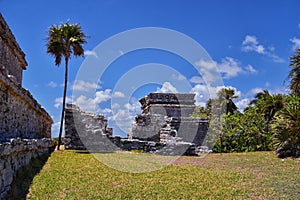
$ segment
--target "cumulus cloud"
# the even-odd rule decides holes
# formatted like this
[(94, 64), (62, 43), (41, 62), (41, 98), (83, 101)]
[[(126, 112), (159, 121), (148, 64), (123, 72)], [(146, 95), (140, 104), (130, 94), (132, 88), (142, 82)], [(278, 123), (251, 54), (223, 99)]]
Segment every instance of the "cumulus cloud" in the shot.
[(242, 112), (242, 110), (243, 112), (245, 108), (248, 107), (248, 106), (250, 102), (251, 101), (247, 98), (244, 98), (239, 100), (235, 103), (239, 110), (240, 111)]
[(137, 114), (141, 112), (140, 105), (140, 103), (135, 99), (131, 99), (130, 102), (126, 103), (123, 107), (118, 106), (114, 109), (113, 110), (113, 114), (111, 117), (111, 118), (118, 127), (119, 128), (125, 132), (127, 132), (130, 127), (131, 129), (131, 125), (136, 115)]
[(194, 64), (198, 67), (200, 67), (199, 69), (201, 73), (202, 77), (205, 81), (210, 83), (211, 82), (215, 82), (217, 79), (219, 75), (219, 73), (217, 67), (217, 62), (214, 61), (210, 61), (204, 60), (203, 59), (198, 61)]
[(195, 104), (199, 106), (205, 107), (207, 100), (211, 98), (209, 92), (208, 88), (204, 85), (200, 84), (195, 85), (191, 90), (191, 93), (194, 93), (195, 95)]
[(111, 108), (112, 106), (112, 109), (116, 109), (120, 108), (120, 104), (116, 103), (112, 104)]
[(242, 51), (247, 52), (255, 52), (259, 54), (264, 55), (270, 58), (275, 62), (281, 63), (285, 60), (281, 58), (277, 55), (272, 52), (276, 49), (272, 46), (266, 47), (258, 42), (256, 36), (246, 35), (245, 38), (242, 43)]
[(248, 91), (247, 96), (254, 96), (258, 93), (263, 92), (264, 89), (263, 88), (255, 87), (257, 88), (252, 88), (252, 89)]
[(85, 57), (86, 56), (93, 56), (97, 58), (98, 58), (98, 56), (96, 52), (95, 51), (87, 50), (84, 52)]
[(243, 42), (242, 43), (242, 50), (246, 52), (250, 52), (252, 51), (256, 52), (260, 54), (265, 54), (265, 47), (263, 45), (259, 44), (258, 40), (257, 40), (256, 36), (254, 36), (246, 35), (246, 36)]
[(257, 73), (257, 71), (252, 65), (248, 65), (245, 67), (246, 71), (247, 71), (251, 73)]
[(116, 91), (115, 93), (114, 91), (113, 97), (116, 98), (124, 98), (125, 96), (122, 92), (118, 91)]
[[(57, 98), (56, 98), (54, 102), (55, 102), (54, 104), (54, 108), (55, 107), (57, 108), (61, 106), (63, 102), (63, 98), (61, 97)], [(72, 99), (68, 97), (66, 97), (66, 103), (71, 103), (72, 101)]]
[(53, 81), (50, 82), (46, 85), (49, 87), (54, 88), (58, 87), (58, 84)]
[(91, 90), (95, 90), (101, 87), (97, 84), (99, 83), (88, 82), (81, 80), (76, 80), (71, 86), (72, 90), (77, 91), (81, 91), (86, 92)]
[(172, 74), (171, 77), (175, 80), (181, 81), (186, 79), (186, 77), (181, 74)]
[(194, 86), (190, 92), (196, 94), (195, 97), (195, 104), (199, 106), (205, 107), (206, 104), (209, 99), (213, 99), (217, 97), (217, 93), (223, 88), (231, 89), (234, 90), (236, 96), (241, 97), (243, 93), (236, 88), (231, 86), (223, 86), (213, 87), (200, 84), (198, 84)]
[(103, 91), (98, 91), (96, 92), (95, 103), (97, 104), (108, 101), (110, 98), (111, 100), (111, 89), (107, 89)]
[(224, 79), (228, 79), (234, 77), (235, 77), (239, 74), (243, 72), (243, 70), (239, 65), (238, 61), (230, 57), (226, 57), (226, 58), (221, 60), (221, 63), (218, 63), (218, 68)]
[(298, 50), (296, 49), (300, 48), (300, 39), (295, 37), (289, 40), (293, 43), (293, 50)]
[(192, 79), (191, 77), (189, 81), (192, 83), (200, 84), (205, 82), (203, 80), (200, 76), (193, 76)]
[(157, 91), (155, 92), (162, 93), (178, 93), (177, 89), (169, 82), (164, 82), (161, 88), (157, 88)]
[(73, 103), (79, 106), (83, 111), (94, 112), (98, 112), (99, 108), (100, 110), (99, 104), (105, 102), (106, 102), (111, 99), (112, 95), (111, 93), (111, 89), (108, 89), (104, 90), (98, 91), (94, 94), (96, 95), (92, 98), (82, 95), (81, 95), (78, 97), (74, 98), (74, 102)]
[[(212, 82), (216, 80), (216, 73), (220, 73), (223, 79), (229, 79), (237, 76), (240, 74), (255, 73), (256, 71), (253, 66), (249, 65), (244, 68), (240, 66), (240, 65), (239, 61), (231, 57), (226, 57), (222, 59), (221, 58), (221, 62), (211, 61), (207, 61), (201, 60), (197, 62), (196, 61), (196, 66), (200, 67), (200, 71), (202, 75), (208, 82)], [(195, 83), (203, 83), (202, 78), (197, 76), (195, 76), (190, 79), (190, 82)]]

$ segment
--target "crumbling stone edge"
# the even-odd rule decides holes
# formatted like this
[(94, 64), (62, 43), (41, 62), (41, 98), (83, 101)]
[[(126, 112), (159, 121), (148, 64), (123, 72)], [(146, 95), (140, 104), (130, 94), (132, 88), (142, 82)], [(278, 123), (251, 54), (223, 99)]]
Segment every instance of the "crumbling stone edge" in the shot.
[(51, 153), (55, 150), (56, 143), (49, 138), (37, 139), (29, 139), (13, 138), (5, 142), (0, 143), (0, 199), (5, 198), (11, 188), (11, 185), (16, 175), (18, 170), (25, 166), (30, 165), (31, 160), (40, 156), (45, 156), (45, 155), (49, 157)]

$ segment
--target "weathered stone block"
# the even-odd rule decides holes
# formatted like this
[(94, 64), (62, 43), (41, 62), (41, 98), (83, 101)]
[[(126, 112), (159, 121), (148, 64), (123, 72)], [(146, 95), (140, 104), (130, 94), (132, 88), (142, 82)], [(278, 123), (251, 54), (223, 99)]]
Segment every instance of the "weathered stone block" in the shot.
[(107, 127), (107, 121), (103, 115), (99, 115), (91, 113), (87, 113), (80, 110), (80, 108), (72, 104), (68, 104), (65, 113), (65, 137), (64, 141), (65, 145), (65, 149), (88, 149), (102, 151), (106, 151), (110, 149), (115, 149), (114, 146), (109, 138), (112, 134), (112, 129)]

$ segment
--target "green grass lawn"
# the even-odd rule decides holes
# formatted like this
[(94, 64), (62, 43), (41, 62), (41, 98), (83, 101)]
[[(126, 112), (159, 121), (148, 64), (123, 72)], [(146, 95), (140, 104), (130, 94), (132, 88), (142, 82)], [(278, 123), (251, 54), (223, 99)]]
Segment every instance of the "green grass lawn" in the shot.
[[(165, 156), (154, 156), (146, 154), (126, 153), (96, 154), (96, 156), (84, 152), (76, 151), (55, 151), (51, 156), (39, 174), (33, 180), (28, 197), (30, 199), (126, 199), (300, 199), (300, 159), (279, 159), (271, 152), (240, 153), (224, 154), (210, 154), (204, 157), (181, 157), (170, 165), (166, 165), (172, 158)], [(109, 167), (98, 160), (104, 159), (106, 164), (109, 159), (120, 166), (124, 166), (124, 170), (127, 171), (128, 167), (134, 167), (133, 163), (140, 167), (145, 163), (147, 169), (148, 165), (146, 161), (160, 161), (154, 164), (162, 169), (146, 173), (131, 173), (119, 171)]]

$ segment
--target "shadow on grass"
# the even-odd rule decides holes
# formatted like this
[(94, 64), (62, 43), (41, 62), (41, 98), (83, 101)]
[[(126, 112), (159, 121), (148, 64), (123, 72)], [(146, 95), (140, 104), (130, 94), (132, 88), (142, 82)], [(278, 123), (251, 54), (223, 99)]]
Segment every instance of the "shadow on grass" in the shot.
[(29, 188), (32, 182), (34, 177), (38, 174), (43, 167), (44, 165), (47, 161), (51, 153), (47, 154), (45, 154), (41, 156), (35, 157), (37, 158), (32, 158), (29, 165), (23, 167), (18, 170), (16, 175), (12, 183), (11, 188), (7, 195), (5, 199), (9, 200), (12, 199), (25, 200), (29, 192)]

